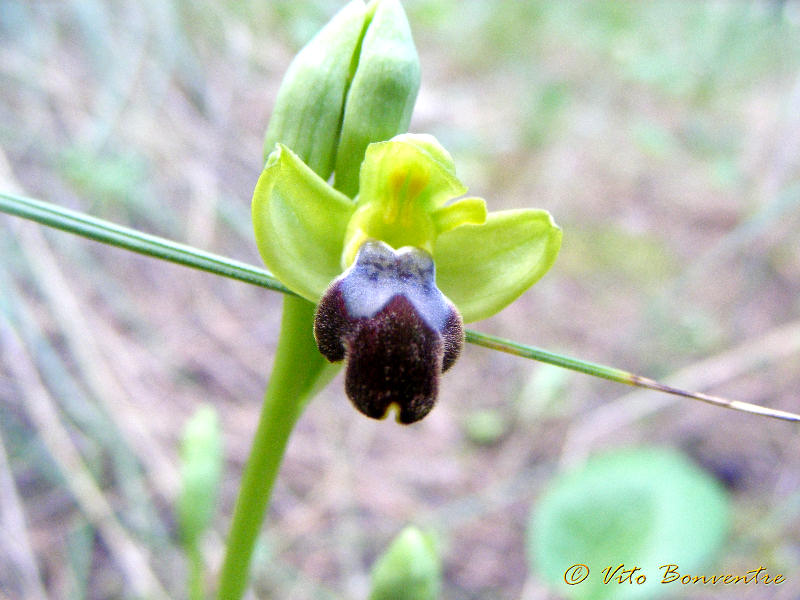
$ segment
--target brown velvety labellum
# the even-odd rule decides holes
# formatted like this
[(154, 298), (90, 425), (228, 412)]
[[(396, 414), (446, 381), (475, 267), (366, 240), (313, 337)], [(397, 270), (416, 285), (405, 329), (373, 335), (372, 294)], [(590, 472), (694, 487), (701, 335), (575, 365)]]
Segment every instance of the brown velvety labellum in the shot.
[(315, 319), (315, 335), (320, 352), (332, 363), (346, 358), (345, 392), (358, 410), (369, 417), (383, 419), (392, 405), (396, 405), (398, 422), (406, 424), (418, 421), (430, 412), (436, 402), (440, 374), (455, 362), (463, 345), (463, 328), (461, 318), (454, 306), (435, 286), (433, 261), (426, 252), (413, 248), (404, 248), (397, 252), (381, 242), (368, 241), (362, 246), (353, 266), (333, 282), (320, 301)]

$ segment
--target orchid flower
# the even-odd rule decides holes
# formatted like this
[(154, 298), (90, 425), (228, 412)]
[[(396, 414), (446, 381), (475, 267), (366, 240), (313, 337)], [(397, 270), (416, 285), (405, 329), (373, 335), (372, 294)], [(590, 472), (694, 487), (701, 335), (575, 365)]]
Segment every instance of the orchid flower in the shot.
[(401, 134), (388, 141), (369, 144), (360, 168), (358, 195), (352, 199), (332, 187), (288, 148), (278, 143), (268, 158), (255, 190), (252, 207), (257, 246), (268, 269), (292, 291), (317, 304), (315, 336), (320, 352), (331, 362), (346, 360), (345, 389), (354, 406), (369, 417), (382, 418), (396, 405), (398, 422), (411, 423), (423, 418), (435, 404), (440, 375), (454, 363), (463, 345), (463, 323), (487, 318), (508, 305), (544, 275), (553, 263), (560, 247), (561, 231), (546, 210), (520, 209), (487, 213), (484, 199), (464, 196), (466, 188), (456, 176), (454, 163), (448, 152), (431, 135)]

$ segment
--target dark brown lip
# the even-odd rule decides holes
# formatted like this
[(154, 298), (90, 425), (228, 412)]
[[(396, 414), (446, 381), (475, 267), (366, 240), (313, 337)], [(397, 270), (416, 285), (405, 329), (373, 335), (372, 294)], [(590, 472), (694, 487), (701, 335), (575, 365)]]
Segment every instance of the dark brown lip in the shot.
[(346, 358), (345, 391), (358, 410), (371, 418), (383, 419), (392, 405), (398, 408), (397, 421), (406, 424), (416, 422), (429, 413), (437, 399), (440, 375), (454, 363), (461, 351), (464, 336), (461, 317), (450, 301), (436, 287), (431, 256), (419, 249), (408, 249), (398, 252), (379, 242), (366, 242), (360, 250), (353, 267), (334, 281), (322, 297), (316, 312), (314, 332), (320, 352), (333, 363)]

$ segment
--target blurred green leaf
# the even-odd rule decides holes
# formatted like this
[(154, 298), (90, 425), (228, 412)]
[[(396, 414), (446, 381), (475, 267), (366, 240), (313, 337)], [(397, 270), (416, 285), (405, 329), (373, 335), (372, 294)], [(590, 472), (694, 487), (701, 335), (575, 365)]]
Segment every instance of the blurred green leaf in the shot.
[(468, 439), (475, 444), (482, 445), (491, 445), (495, 443), (505, 434), (508, 429), (508, 423), (501, 411), (494, 409), (484, 409), (471, 412), (466, 416), (464, 423), (464, 429)]
[(406, 527), (394, 540), (387, 550), (378, 560), (372, 569), (372, 589), (368, 600), (436, 600), (439, 596), (439, 590), (441, 583), (441, 567), (435, 541), (432, 535), (424, 533), (415, 527)]
[(654, 121), (640, 121), (632, 126), (631, 134), (639, 149), (653, 158), (666, 159), (675, 152), (677, 147), (676, 141), (672, 133), (665, 127), (659, 123)]
[(121, 154), (99, 154), (92, 150), (79, 147), (72, 147), (61, 154), (59, 158), (59, 168), (81, 196), (93, 202), (110, 202), (126, 205), (139, 203), (141, 189), (147, 187), (148, 175), (148, 167), (143, 157), (133, 152)]
[(222, 441), (219, 422), (216, 412), (211, 406), (205, 405), (200, 407), (186, 424), (181, 452), (181, 489), (177, 504), (177, 516), (182, 538), (188, 546), (194, 545), (211, 523), (215, 512), (222, 470)]
[(78, 519), (67, 535), (67, 554), (71, 584), (70, 598), (86, 598), (88, 594), (90, 575), (95, 543), (94, 542), (95, 531), (93, 527), (82, 519)]
[(537, 84), (531, 94), (523, 114), (524, 121), (523, 126), (523, 137), (525, 142), (529, 147), (536, 148), (540, 147), (559, 131), (562, 120), (562, 114), (571, 100), (571, 91), (568, 82), (555, 81), (544, 84)]
[[(720, 484), (677, 451), (666, 449), (628, 449), (596, 457), (577, 470), (559, 477), (549, 485), (530, 518), (527, 540), (531, 568), (560, 592), (571, 598), (598, 600), (607, 599), (652, 598), (671, 590), (659, 583), (665, 572), (658, 567), (665, 564), (677, 564), (684, 573), (697, 573), (717, 555), (729, 526), (729, 499)], [(609, 567), (611, 576), (620, 563), (627, 569), (638, 566), (647, 579), (642, 585), (618, 584), (616, 579), (605, 584), (603, 569)], [(581, 584), (567, 586), (564, 574), (575, 564), (586, 565), (591, 572)]]
[(582, 277), (591, 277), (601, 273), (613, 273), (617, 280), (629, 279), (636, 282), (638, 286), (652, 285), (656, 289), (662, 289), (664, 281), (674, 275), (677, 269), (676, 263), (666, 243), (651, 232), (632, 232), (617, 226), (600, 226), (595, 228), (571, 229), (564, 244), (559, 267)]
[(543, 417), (550, 417), (564, 414), (572, 410), (572, 402), (566, 395), (567, 388), (571, 380), (572, 375), (568, 370), (548, 364), (542, 363), (535, 366), (533, 372), (522, 389), (517, 399), (517, 418), (525, 423), (531, 423), (539, 420)]

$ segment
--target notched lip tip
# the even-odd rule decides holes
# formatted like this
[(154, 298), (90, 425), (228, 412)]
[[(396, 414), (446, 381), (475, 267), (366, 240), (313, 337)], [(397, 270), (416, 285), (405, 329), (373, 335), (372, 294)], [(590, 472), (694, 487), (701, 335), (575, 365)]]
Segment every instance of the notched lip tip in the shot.
[(385, 420), (390, 414), (393, 414), (396, 423), (402, 423), (401, 419), (402, 409), (398, 402), (392, 402), (387, 406), (381, 419), (381, 420)]
[(395, 423), (405, 426), (408, 426), (416, 423), (423, 419), (427, 414), (408, 420), (403, 420), (404, 412), (400, 402), (395, 401), (386, 406), (386, 407), (382, 414), (369, 414), (359, 409), (359, 412), (372, 419), (380, 421), (387, 421), (389, 416), (393, 415)]

